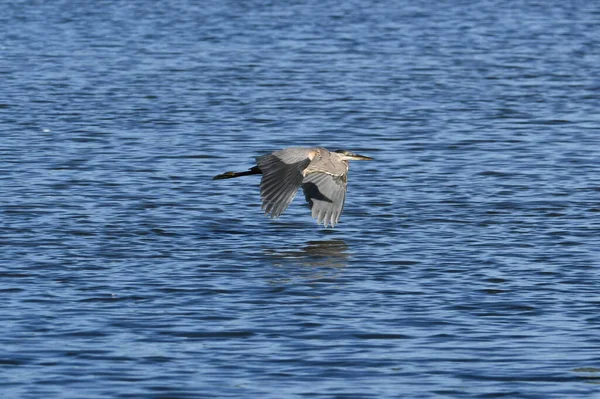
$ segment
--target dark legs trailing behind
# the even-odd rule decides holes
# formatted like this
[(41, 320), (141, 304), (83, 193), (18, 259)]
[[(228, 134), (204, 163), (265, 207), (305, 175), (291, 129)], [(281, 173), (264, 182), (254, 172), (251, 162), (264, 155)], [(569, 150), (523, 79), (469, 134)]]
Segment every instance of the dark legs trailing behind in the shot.
[(262, 171), (257, 167), (259, 166), (255, 166), (244, 172), (226, 172), (217, 176), (213, 177), (213, 180), (224, 179), (226, 179), (238, 177), (249, 175), (260, 174), (262, 174)]

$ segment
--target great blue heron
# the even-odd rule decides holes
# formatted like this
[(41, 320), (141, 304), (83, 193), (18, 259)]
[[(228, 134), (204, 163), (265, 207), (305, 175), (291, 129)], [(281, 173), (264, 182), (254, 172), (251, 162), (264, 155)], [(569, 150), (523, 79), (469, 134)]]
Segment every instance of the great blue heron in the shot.
[(263, 174), (260, 186), (263, 210), (272, 217), (279, 217), (294, 199), (299, 188), (302, 187), (307, 201), (312, 212), (312, 217), (316, 219), (318, 224), (323, 223), (326, 228), (328, 224), (333, 227), (338, 221), (344, 205), (347, 185), (347, 177), (350, 160), (372, 160), (372, 158), (343, 150), (331, 152), (321, 147), (314, 148), (292, 147), (276, 151), (267, 155), (256, 157), (257, 165), (244, 172), (226, 172), (216, 176), (212, 179), (225, 179), (256, 174)]

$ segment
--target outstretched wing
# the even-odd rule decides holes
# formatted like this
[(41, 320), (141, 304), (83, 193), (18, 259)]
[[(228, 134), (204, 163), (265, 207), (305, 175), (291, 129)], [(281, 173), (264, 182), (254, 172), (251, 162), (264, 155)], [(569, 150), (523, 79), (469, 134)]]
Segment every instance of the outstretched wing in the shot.
[(262, 209), (272, 217), (279, 217), (294, 199), (303, 180), (303, 172), (310, 163), (314, 155), (314, 151), (309, 148), (294, 147), (274, 152), (268, 155), (257, 157), (257, 165), (263, 174), (260, 187), (261, 187)]
[(323, 223), (326, 227), (329, 223), (332, 227), (338, 222), (344, 206), (347, 184), (345, 175), (338, 176), (325, 173), (314, 172), (306, 175), (303, 181), (302, 186), (306, 199), (312, 212), (312, 217), (316, 219), (318, 224)]

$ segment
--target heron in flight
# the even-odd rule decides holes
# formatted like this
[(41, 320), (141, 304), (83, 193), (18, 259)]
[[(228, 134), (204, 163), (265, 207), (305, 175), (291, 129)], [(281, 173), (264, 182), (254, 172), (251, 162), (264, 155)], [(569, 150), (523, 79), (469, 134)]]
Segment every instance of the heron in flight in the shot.
[(244, 172), (226, 172), (216, 176), (212, 179), (226, 179), (257, 174), (263, 174), (260, 186), (262, 205), (262, 209), (273, 218), (279, 217), (294, 199), (301, 186), (312, 213), (312, 217), (316, 219), (318, 224), (334, 226), (339, 220), (344, 205), (347, 185), (347, 177), (350, 160), (372, 160), (372, 158), (350, 152), (346, 150), (337, 150), (333, 152), (321, 147), (314, 148), (292, 147), (276, 151), (267, 155), (256, 157), (257, 162), (255, 166)]

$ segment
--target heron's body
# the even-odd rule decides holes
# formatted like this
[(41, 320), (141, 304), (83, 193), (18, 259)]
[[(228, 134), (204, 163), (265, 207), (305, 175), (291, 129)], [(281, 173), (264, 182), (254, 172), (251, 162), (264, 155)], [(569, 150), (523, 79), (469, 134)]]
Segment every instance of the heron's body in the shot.
[(313, 148), (291, 147), (262, 156), (256, 157), (257, 165), (244, 172), (228, 172), (214, 177), (214, 179), (224, 179), (256, 174), (263, 174), (260, 186), (261, 190), (262, 208), (272, 217), (280, 216), (296, 196), (298, 189), (302, 187), (307, 201), (312, 211), (312, 216), (320, 223), (333, 226), (338, 222), (344, 205), (349, 167), (348, 160), (371, 160), (371, 158), (349, 152), (345, 150), (340, 150), (333, 152), (321, 147)]

